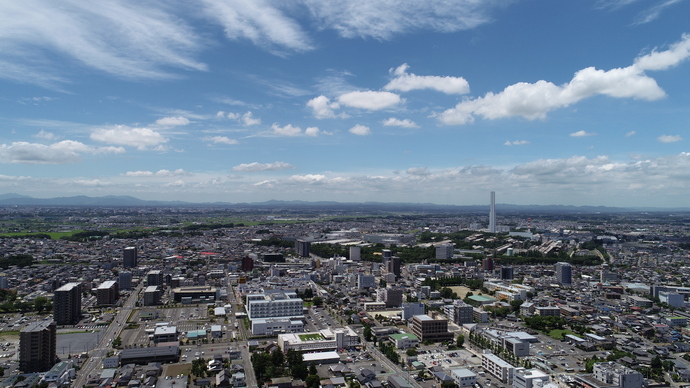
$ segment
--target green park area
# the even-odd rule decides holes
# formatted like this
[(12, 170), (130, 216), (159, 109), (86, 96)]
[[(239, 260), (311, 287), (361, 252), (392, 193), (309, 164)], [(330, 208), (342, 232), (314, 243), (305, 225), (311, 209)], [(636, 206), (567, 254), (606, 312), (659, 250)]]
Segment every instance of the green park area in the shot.
[(312, 333), (308, 334), (299, 334), (299, 337), (301, 341), (310, 341), (319, 340), (323, 339), (323, 336), (321, 334), (315, 333)]

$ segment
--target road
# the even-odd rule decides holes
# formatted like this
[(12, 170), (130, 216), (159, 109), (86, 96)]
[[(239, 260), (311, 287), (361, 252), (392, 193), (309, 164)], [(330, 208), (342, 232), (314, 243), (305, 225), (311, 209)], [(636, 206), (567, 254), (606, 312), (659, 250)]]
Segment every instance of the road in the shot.
[(131, 294), (109, 326), (104, 330), (96, 347), (89, 352), (89, 358), (82, 366), (73, 385), (75, 387), (81, 387), (85, 385), (90, 376), (95, 376), (98, 372), (102, 364), (102, 360), (112, 348), (111, 342), (120, 335), (121, 331), (126, 325), (127, 320), (131, 313), (135, 308), (139, 294), (144, 285), (139, 285)]

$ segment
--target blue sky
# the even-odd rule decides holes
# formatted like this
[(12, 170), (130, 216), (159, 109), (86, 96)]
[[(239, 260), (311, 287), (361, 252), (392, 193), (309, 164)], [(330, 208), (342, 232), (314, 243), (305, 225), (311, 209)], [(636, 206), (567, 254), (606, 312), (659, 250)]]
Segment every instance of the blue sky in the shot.
[(0, 2), (0, 192), (45, 197), (76, 195), (132, 195), (142, 199), (241, 202), (296, 200), (419, 202), (462, 205), (488, 203), (489, 191), (496, 191), (498, 203), (628, 206), (689, 206), (690, 158), (688, 123), (690, 115), (690, 0), (590, 0), (569, 2), (545, 0), (463, 0), (412, 2), (385, 0), (351, 1), (125, 1), (91, 4), (80, 0)]

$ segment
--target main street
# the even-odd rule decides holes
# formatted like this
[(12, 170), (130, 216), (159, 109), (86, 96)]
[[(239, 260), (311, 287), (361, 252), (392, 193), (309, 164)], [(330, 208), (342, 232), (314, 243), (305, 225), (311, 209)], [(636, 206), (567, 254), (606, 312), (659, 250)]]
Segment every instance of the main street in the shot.
[(139, 285), (130, 295), (108, 327), (104, 330), (96, 347), (89, 352), (89, 357), (85, 363), (81, 366), (76, 379), (73, 385), (75, 387), (80, 387), (84, 386), (90, 377), (94, 377), (101, 367), (102, 360), (112, 348), (112, 342), (118, 337), (125, 326), (131, 313), (135, 308), (139, 295), (143, 285)]

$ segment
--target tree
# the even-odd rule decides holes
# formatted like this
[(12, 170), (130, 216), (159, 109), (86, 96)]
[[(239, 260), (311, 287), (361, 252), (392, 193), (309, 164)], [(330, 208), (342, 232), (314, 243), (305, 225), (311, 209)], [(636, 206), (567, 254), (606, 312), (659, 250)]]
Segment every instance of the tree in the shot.
[(52, 305), (51, 301), (47, 298), (42, 296), (40, 296), (34, 299), (34, 309), (39, 313), (43, 313), (43, 310), (48, 311), (52, 310)]
[(320, 379), (318, 375), (315, 375), (312, 374), (308, 375), (305, 381), (306, 387), (309, 388), (319, 388), (320, 386)]
[(366, 341), (371, 341), (372, 339), (372, 331), (370, 326), (368, 325), (366, 325), (363, 332), (364, 337)]
[(418, 353), (416, 349), (414, 348), (408, 348), (406, 351), (407, 356), (413, 357), (417, 355)]
[(459, 335), (456, 341), (456, 345), (459, 347), (463, 347), (465, 339), (464, 335), (460, 334), (462, 335)]
[(312, 361), (309, 366), (309, 374), (312, 375), (317, 375), (318, 373), (314, 362)]
[(122, 344), (122, 340), (120, 336), (117, 336), (112, 342), (112, 346), (113, 348), (117, 348), (121, 346)]
[(312, 300), (313, 305), (319, 307), (323, 305), (323, 300), (322, 298), (317, 296), (318, 297), (314, 297)]
[(307, 288), (304, 293), (303, 295), (305, 299), (312, 299), (314, 296), (312, 288)]

